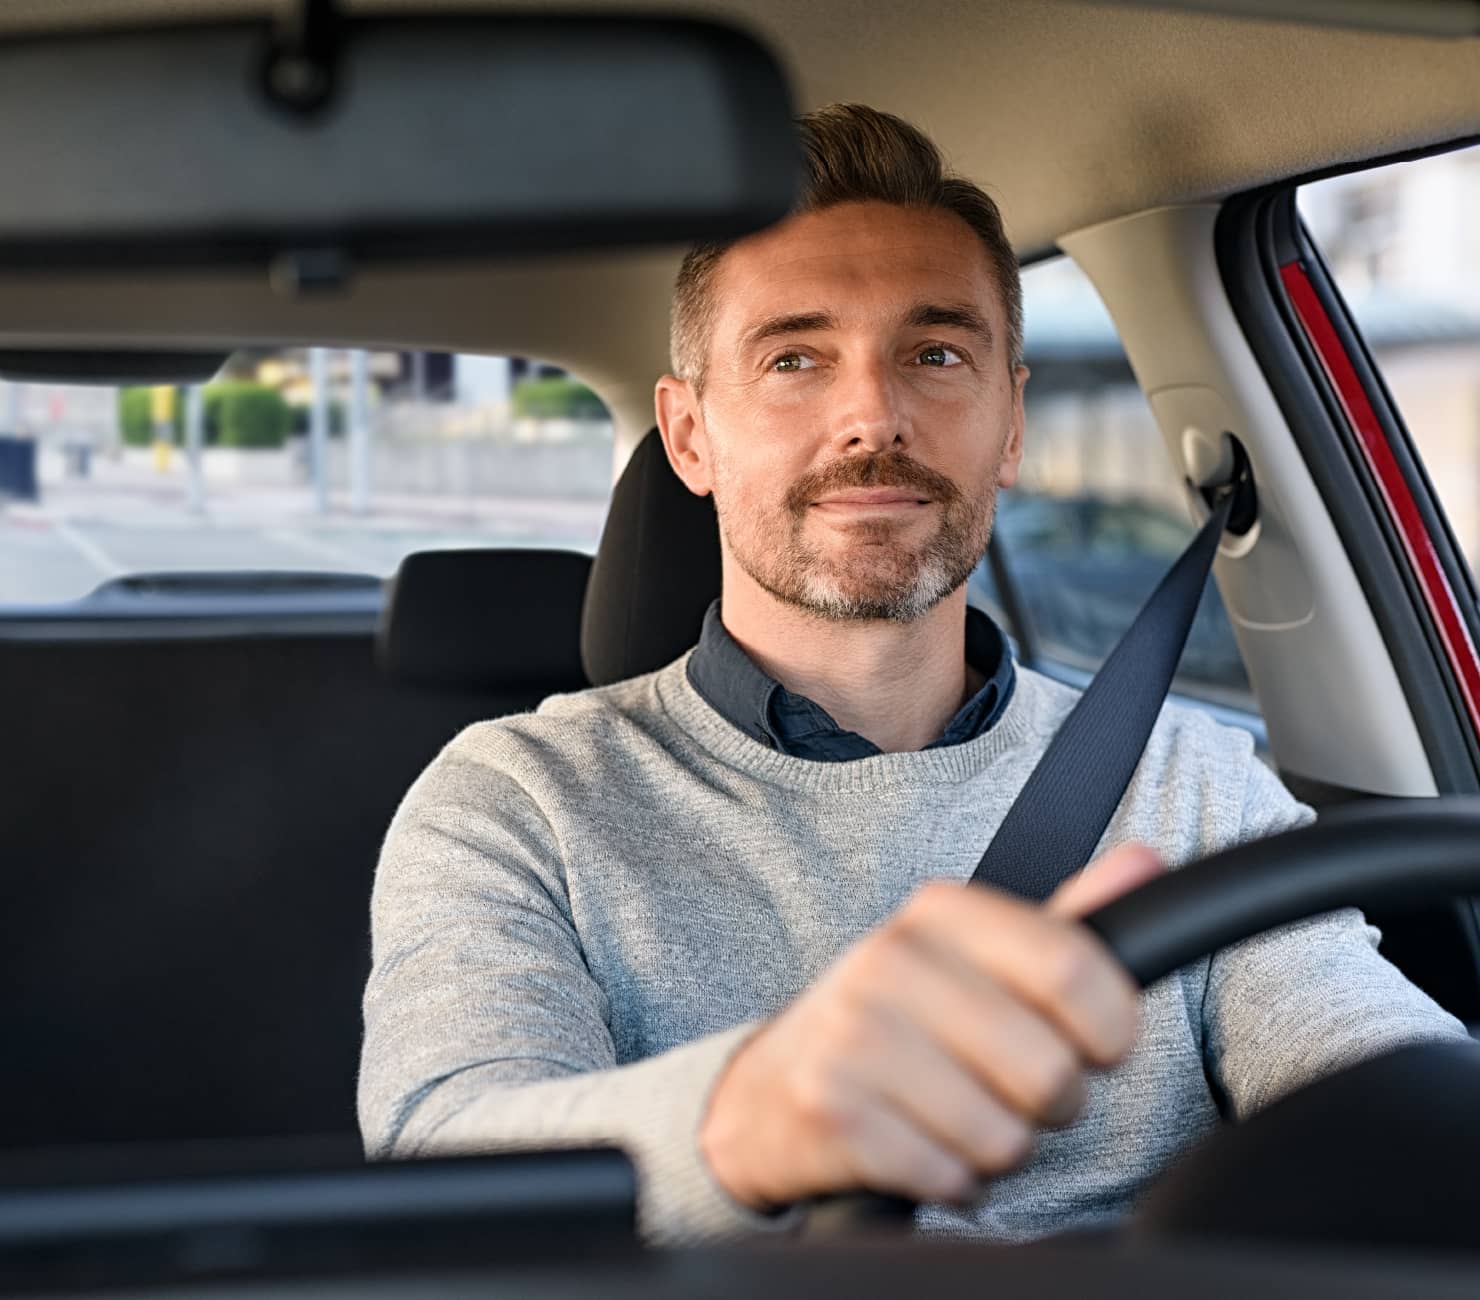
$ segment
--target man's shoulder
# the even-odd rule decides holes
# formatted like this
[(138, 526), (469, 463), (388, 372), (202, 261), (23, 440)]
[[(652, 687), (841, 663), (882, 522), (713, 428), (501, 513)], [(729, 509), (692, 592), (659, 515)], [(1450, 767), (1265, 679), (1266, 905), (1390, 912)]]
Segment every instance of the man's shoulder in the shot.
[(603, 765), (606, 759), (634, 749), (663, 744), (671, 728), (662, 699), (663, 678), (678, 669), (681, 661), (655, 672), (609, 685), (552, 695), (532, 710), (470, 724), (451, 740), (434, 764), (463, 766), (505, 773), (524, 785), (540, 776), (569, 778)]
[[(1165, 701), (1117, 812), (1119, 837), (1144, 840), (1157, 846), (1169, 862), (1180, 862), (1199, 857), (1254, 833), (1268, 833), (1303, 820), (1307, 814), (1256, 756), (1254, 738), (1246, 729), (1224, 723), (1195, 705)], [(1029, 671), (1022, 674), (1035, 730), (1042, 733), (1041, 747), (1060, 726), (1083, 692)], [(1248, 821), (1250, 800), (1258, 804), (1258, 825), (1251, 829)]]
[[(1169, 700), (1163, 703), (1146, 748), (1144, 761), (1194, 761), (1203, 758), (1246, 763), (1255, 751), (1253, 737), (1247, 730), (1221, 722), (1204, 709), (1190, 704)], [(1056, 733), (1084, 691), (1027, 668), (1019, 666), (1017, 691), (1021, 694), (1028, 728), (1045, 742)]]
[[(1197, 706), (1168, 700), (1162, 707), (1118, 812), (1118, 836), (1154, 843), (1169, 862), (1178, 863), (1200, 857), (1243, 839), (1261, 837), (1310, 821), (1314, 813), (1294, 798), (1256, 754), (1254, 738), (1246, 729), (1223, 722)], [(1083, 692), (1025, 669), (1020, 675), (1027, 692), (1024, 703), (1044, 746)]]

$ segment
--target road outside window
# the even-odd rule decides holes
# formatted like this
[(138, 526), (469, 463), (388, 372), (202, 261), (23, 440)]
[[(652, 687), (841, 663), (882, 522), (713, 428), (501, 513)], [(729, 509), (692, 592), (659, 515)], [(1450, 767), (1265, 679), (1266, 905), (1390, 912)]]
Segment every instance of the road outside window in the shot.
[[(1020, 485), (1000, 497), (995, 534), (1023, 628), (1007, 614), (1012, 603), (985, 563), (971, 579), (971, 596), (1036, 652), (1037, 664), (1087, 674), (1096, 670), (1196, 531), (1184, 490), (1146, 400), (1135, 381), (1112, 322), (1088, 278), (1066, 257), (1028, 267), (1024, 273), (1026, 359), (1032, 372), (1026, 392), (1026, 449)], [(1251, 712), (1256, 706), (1221, 598), (1211, 583), (1199, 607), (1174, 687), (1177, 692)]]
[(598, 399), (570, 375), (521, 359), (441, 354), (266, 349), (236, 353), (215, 380), (196, 388), (122, 388), (0, 382), (0, 609), (74, 602), (113, 580), (148, 573), (334, 573), (388, 576), (409, 552), (445, 547), (544, 546), (595, 550), (613, 479), (612, 423)]
[(1302, 218), (1322, 253), (1392, 395), (1473, 574), (1480, 566), (1480, 146), (1332, 178), (1302, 187), (1297, 198)]

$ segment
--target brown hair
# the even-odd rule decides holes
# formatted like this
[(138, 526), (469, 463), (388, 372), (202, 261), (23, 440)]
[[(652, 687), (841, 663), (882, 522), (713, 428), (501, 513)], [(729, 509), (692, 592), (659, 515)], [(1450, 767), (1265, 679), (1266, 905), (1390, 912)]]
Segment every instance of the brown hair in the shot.
[[(796, 213), (816, 211), (853, 201), (880, 201), (901, 206), (942, 209), (959, 215), (980, 237), (1003, 295), (1011, 363), (1021, 363), (1023, 346), (1022, 299), (1018, 260), (1007, 238), (998, 206), (980, 186), (947, 170), (937, 147), (923, 132), (899, 117), (859, 104), (831, 104), (799, 118), (805, 175)], [(715, 269), (733, 241), (695, 245), (685, 257), (677, 278), (672, 302), (670, 346), (674, 373), (702, 391), (715, 310), (711, 290)]]

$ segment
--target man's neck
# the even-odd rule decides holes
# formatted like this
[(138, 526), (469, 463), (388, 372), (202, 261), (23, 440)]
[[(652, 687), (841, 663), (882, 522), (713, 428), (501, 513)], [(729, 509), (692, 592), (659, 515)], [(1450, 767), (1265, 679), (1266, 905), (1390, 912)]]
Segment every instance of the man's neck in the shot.
[(826, 710), (843, 728), (860, 734), (886, 752), (918, 751), (937, 739), (969, 696), (984, 684), (979, 672), (967, 666), (964, 655), (966, 602), (964, 585), (915, 622), (827, 620), (780, 601), (726, 563), (721, 613), (726, 629), (762, 670), (793, 692), (809, 698)]

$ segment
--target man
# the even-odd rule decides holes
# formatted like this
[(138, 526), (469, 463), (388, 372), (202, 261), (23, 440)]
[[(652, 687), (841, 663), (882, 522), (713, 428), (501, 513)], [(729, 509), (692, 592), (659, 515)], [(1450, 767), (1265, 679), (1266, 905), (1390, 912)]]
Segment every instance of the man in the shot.
[(643, 1231), (668, 1243), (793, 1225), (814, 1197), (867, 1186), (924, 1200), (923, 1229), (1017, 1239), (1115, 1220), (1142, 1186), (1193, 1139), (1338, 1066), (1406, 1041), (1463, 1031), (1375, 952), (1375, 932), (1349, 911), (1272, 933), (1194, 964), (1141, 995), (1076, 917), (1162, 868), (1309, 818), (1252, 754), (1249, 739), (1188, 710), (1165, 710), (1094, 864), (1041, 908), (992, 890), (960, 887), (1075, 697), (1012, 662), (999, 631), (965, 604), (965, 581), (986, 548), (997, 490), (1015, 482), (1024, 444), (1021, 303), (1015, 260), (992, 201), (971, 183), (944, 175), (934, 146), (905, 122), (859, 106), (833, 106), (802, 120), (809, 183), (800, 211), (776, 228), (687, 258), (674, 296), (674, 372), (657, 383), (657, 418), (670, 463), (691, 491), (713, 494), (723, 541), (723, 594), (693, 652), (652, 676), (547, 701), (535, 714), (470, 727), (418, 779), (391, 827), (377, 877), (360, 1106), (367, 1148), (374, 1158), (606, 1141), (625, 1145), (639, 1164)]

